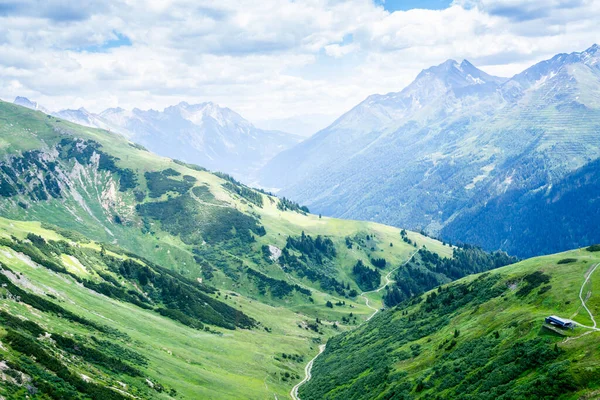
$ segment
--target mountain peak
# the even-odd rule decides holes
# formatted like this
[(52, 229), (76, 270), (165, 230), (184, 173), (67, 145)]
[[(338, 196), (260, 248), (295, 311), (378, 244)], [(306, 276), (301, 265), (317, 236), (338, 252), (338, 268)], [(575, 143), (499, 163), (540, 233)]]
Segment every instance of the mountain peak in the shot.
[(551, 58), (540, 62), (532, 66), (511, 78), (511, 88), (515, 86), (525, 89), (555, 76), (562, 72), (569, 73), (565, 69), (566, 65), (581, 64), (591, 67), (597, 67), (600, 63), (600, 46), (594, 44), (583, 52), (562, 53), (558, 54)]
[(453, 69), (455, 69), (459, 64), (455, 61), (457, 60), (449, 59), (444, 62), (438, 65), (432, 66), (426, 69), (422, 70), (419, 76), (428, 76), (433, 75), (438, 76), (442, 76), (446, 74)]
[(32, 109), (37, 110), (39, 107), (38, 103), (30, 100), (28, 98), (20, 96), (17, 96), (13, 102), (14, 104), (18, 105)]
[(600, 51), (600, 46), (598, 44), (594, 44), (586, 50), (583, 52), (588, 53), (595, 53), (599, 51)]
[(455, 89), (473, 85), (478, 85), (491, 83), (495, 84), (499, 84), (503, 82), (504, 78), (492, 76), (479, 69), (465, 59), (459, 64), (456, 60), (450, 59), (442, 63), (424, 70), (417, 76), (414, 83), (421, 84), (422, 81), (430, 81), (431, 79), (442, 82), (448, 88)]

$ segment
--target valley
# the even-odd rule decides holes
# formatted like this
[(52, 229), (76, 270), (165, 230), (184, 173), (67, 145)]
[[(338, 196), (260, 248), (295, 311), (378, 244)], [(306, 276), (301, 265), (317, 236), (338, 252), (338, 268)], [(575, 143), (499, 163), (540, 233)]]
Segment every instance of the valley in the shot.
[[(17, 398), (28, 395), (44, 398), (292, 398), (296, 399), (347, 398), (461, 398), (461, 393), (477, 393), (478, 398), (510, 398), (534, 392), (542, 398), (551, 394), (553, 378), (571, 396), (593, 396), (598, 379), (596, 350), (580, 355), (595, 339), (598, 308), (595, 271), (600, 262), (596, 247), (521, 261), (499, 250), (490, 253), (471, 245), (452, 245), (418, 233), (373, 222), (338, 219), (310, 213), (307, 206), (246, 186), (230, 175), (178, 160), (158, 156), (127, 138), (105, 130), (78, 125), (38, 111), (0, 101), (0, 349), (3, 384), (0, 397)], [(577, 326), (571, 333), (548, 327), (543, 321), (550, 314), (573, 320)], [(567, 179), (591, 181), (590, 174), (576, 175)], [(490, 374), (495, 369), (506, 371), (506, 377)]]
[[(69, 398), (78, 393), (148, 397), (266, 398), (274, 395), (284, 399), (295, 384), (301, 381), (305, 365), (329, 338), (358, 325), (373, 313), (365, 304), (353, 269), (359, 263), (372, 281), (404, 264), (421, 245), (448, 258), (454, 249), (429, 237), (370, 222), (340, 220), (307, 213), (298, 204), (252, 190), (225, 174), (214, 174), (198, 166), (156, 156), (123, 137), (71, 123), (14, 105), (0, 102), (1, 137), (0, 218), (2, 278), (2, 357), (8, 361), (3, 396), (18, 396), (32, 390), (53, 398)], [(119, 368), (109, 367), (116, 360), (100, 358), (98, 351), (124, 355)], [(58, 382), (49, 387), (41, 383), (51, 378)], [(39, 363), (26, 361), (34, 354)], [(72, 359), (68, 366), (57, 360)]]
[(145, 1), (0, 0), (0, 393), (3, 400), (600, 400), (600, 111), (600, 0), (556, 1), (475, 0), (213, 1)]

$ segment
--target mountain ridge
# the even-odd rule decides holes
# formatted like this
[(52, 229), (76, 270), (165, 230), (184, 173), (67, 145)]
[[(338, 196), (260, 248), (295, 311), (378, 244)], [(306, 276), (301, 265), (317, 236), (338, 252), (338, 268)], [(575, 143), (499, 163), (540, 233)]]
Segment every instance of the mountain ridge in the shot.
[[(326, 215), (382, 221), (394, 225), (426, 230), (435, 235), (444, 234), (444, 227), (470, 209), (485, 204), (508, 190), (535, 191), (554, 183), (598, 157), (600, 138), (596, 128), (600, 122), (600, 74), (598, 45), (581, 52), (556, 56), (551, 61), (541, 62), (510, 78), (485, 78), (490, 82), (478, 84), (467, 73), (459, 71), (460, 64), (452, 60), (421, 72), (415, 81), (399, 92), (370, 96), (331, 125), (299, 145), (276, 156), (261, 171), (261, 185), (279, 189), (282, 196), (293, 198)], [(501, 248), (518, 255), (540, 255), (541, 248), (526, 243), (520, 247)], [(555, 233), (559, 236), (577, 221), (566, 221)], [(590, 238), (600, 238), (600, 231), (590, 232)], [(573, 246), (585, 246), (586, 242), (574, 242)], [(459, 236), (443, 237), (454, 242)], [(526, 235), (521, 237), (521, 242), (528, 240)]]

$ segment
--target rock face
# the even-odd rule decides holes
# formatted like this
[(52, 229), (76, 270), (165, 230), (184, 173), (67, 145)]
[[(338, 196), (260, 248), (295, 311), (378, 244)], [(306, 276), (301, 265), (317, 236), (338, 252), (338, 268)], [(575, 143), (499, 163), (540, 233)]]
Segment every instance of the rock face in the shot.
[[(583, 52), (559, 55), (540, 63), (509, 79), (490, 76), (466, 61), (459, 63), (451, 60), (421, 72), (413, 83), (400, 92), (371, 96), (309, 139), (275, 157), (261, 170), (261, 183), (266, 187), (280, 189), (280, 193), (310, 207), (314, 211), (341, 217), (372, 220), (442, 234), (451, 241), (467, 238), (459, 227), (444, 229), (455, 220), (461, 221), (460, 226), (468, 225), (467, 215), (477, 216), (479, 209), (500, 196), (517, 190), (526, 194), (546, 191), (572, 173), (600, 156), (600, 48), (595, 45)], [(512, 223), (501, 219), (506, 210), (500, 207), (485, 229), (510, 231)], [(565, 248), (585, 244), (594, 237), (600, 239), (600, 232), (597, 227), (594, 232), (587, 232), (583, 243), (565, 240)], [(554, 231), (559, 238), (576, 221), (563, 221)], [(544, 249), (533, 244), (526, 255), (559, 250), (563, 248)], [(529, 233), (522, 232), (512, 243), (521, 240), (522, 249), (528, 248)], [(484, 242), (487, 247), (513, 249), (513, 244)]]

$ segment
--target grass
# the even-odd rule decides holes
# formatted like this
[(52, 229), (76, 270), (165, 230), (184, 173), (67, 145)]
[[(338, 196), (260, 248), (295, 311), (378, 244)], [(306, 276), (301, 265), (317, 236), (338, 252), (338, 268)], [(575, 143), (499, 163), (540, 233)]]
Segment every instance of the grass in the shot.
[[(250, 314), (271, 329), (271, 333), (261, 330), (246, 330), (224, 331), (222, 336), (194, 330), (136, 306), (111, 299), (88, 290), (78, 285), (71, 279), (55, 274), (40, 266), (33, 267), (15, 255), (10, 249), (0, 247), (0, 262), (7, 264), (15, 273), (23, 274), (22, 285), (37, 292), (51, 290), (60, 300), (62, 306), (93, 321), (115, 328), (131, 337), (131, 343), (135, 343), (135, 349), (151, 361), (144, 372), (151, 378), (168, 387), (174, 387), (183, 397), (226, 398), (261, 398), (286, 395), (292, 382), (283, 382), (280, 378), (282, 372), (288, 371), (301, 375), (303, 363), (279, 362), (273, 359), (280, 353), (300, 354), (307, 359), (317, 349), (313, 339), (319, 336), (297, 326), (305, 318), (284, 307), (272, 307), (239, 295), (230, 297), (227, 303)], [(56, 317), (27, 308), (16, 302), (4, 299), (0, 303), (3, 308), (41, 324), (58, 333), (90, 335), (85, 329)], [(42, 235), (47, 232), (36, 224), (19, 224), (19, 228), (10, 226), (10, 222), (2, 220), (3, 224), (12, 228), (7, 233), (24, 236), (25, 232), (32, 231)], [(333, 329), (327, 329), (327, 336), (333, 333)]]

